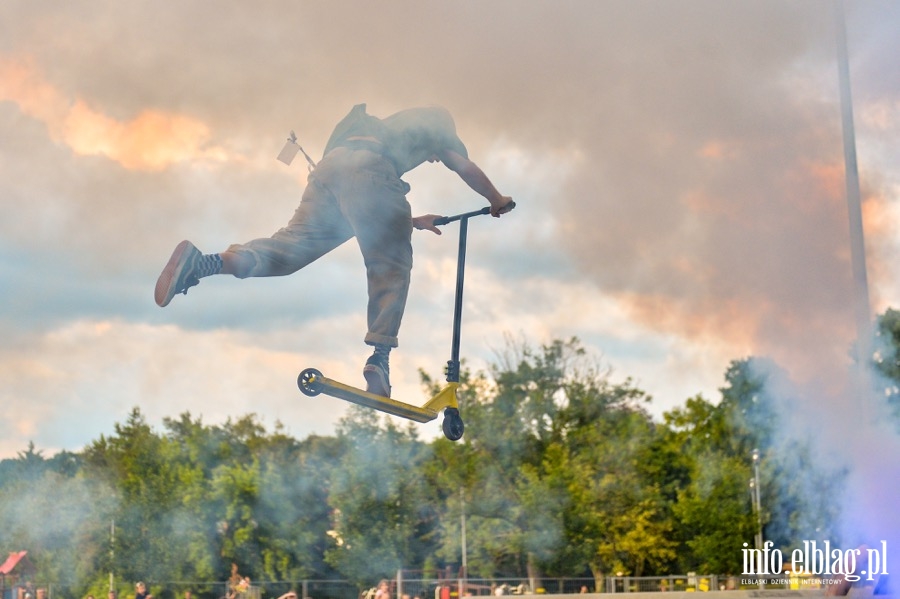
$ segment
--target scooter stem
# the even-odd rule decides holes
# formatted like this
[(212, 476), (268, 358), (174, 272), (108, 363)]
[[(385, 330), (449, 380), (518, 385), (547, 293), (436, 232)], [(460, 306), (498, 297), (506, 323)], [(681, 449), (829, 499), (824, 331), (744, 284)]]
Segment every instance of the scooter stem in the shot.
[(469, 218), (490, 213), (490, 206), (478, 210), (447, 217), (439, 217), (433, 221), (434, 226), (441, 225), (460, 220), (457, 275), (451, 347), (451, 359), (447, 362), (446, 377), (447, 383), (458, 383), (460, 375), (460, 345), (464, 279), (467, 234), (468, 222)]

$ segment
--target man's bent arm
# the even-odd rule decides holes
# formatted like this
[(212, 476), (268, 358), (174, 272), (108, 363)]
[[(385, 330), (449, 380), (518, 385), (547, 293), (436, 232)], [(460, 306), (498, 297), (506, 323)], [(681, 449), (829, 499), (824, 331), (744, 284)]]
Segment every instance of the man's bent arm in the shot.
[(495, 187), (481, 168), (467, 158), (451, 150), (445, 150), (438, 157), (449, 169), (457, 173), (464, 182), (472, 189), (487, 199), (491, 206), (491, 214), (496, 217), (508, 211), (503, 209), (511, 204), (512, 200), (510, 196), (503, 196)]

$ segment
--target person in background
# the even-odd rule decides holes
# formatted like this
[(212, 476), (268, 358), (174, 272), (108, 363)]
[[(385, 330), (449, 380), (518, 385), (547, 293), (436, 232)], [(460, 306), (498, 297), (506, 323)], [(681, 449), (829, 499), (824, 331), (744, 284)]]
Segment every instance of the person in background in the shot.
[(375, 599), (390, 599), (390, 595), (389, 584), (387, 580), (382, 580), (379, 584), (376, 591), (375, 595)]
[(136, 591), (135, 595), (135, 599), (152, 599), (152, 595), (148, 593), (146, 586), (143, 582), (137, 582), (135, 586)]

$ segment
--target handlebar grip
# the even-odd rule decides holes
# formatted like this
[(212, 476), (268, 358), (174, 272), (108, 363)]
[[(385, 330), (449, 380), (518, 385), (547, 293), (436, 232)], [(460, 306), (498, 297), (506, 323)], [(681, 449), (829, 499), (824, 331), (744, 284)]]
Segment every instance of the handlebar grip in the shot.
[[(433, 225), (438, 226), (445, 225), (454, 221), (475, 216), (489, 214), (491, 207), (487, 206), (479, 210), (460, 214), (452, 216), (444, 216), (434, 219)], [(511, 211), (516, 206), (515, 201), (511, 201), (508, 205)]]

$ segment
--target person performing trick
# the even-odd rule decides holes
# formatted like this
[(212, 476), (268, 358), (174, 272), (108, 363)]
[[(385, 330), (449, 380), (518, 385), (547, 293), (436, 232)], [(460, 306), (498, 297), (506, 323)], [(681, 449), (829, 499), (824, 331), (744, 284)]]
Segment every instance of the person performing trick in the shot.
[(407, 299), (412, 265), (412, 229), (441, 232), (434, 224), (435, 214), (413, 217), (406, 196), (411, 187), (400, 177), (425, 162), (440, 162), (489, 202), (491, 215), (497, 218), (516, 207), (511, 197), (500, 194), (482, 169), (469, 159), (467, 149), (456, 133), (454, 120), (448, 110), (438, 107), (409, 108), (382, 119), (366, 114), (366, 104), (358, 104), (336, 126), (325, 147), (324, 156), (312, 170), (300, 204), (288, 224), (270, 237), (232, 245), (219, 254), (203, 254), (187, 239), (177, 245), (155, 286), (155, 302), (161, 307), (167, 306), (175, 296), (198, 284), (201, 278), (224, 273), (240, 278), (290, 275), (356, 236), (366, 266), (368, 295), (366, 344), (374, 348), (363, 369), (367, 392), (390, 398), (389, 352), (398, 345), (398, 334)]

